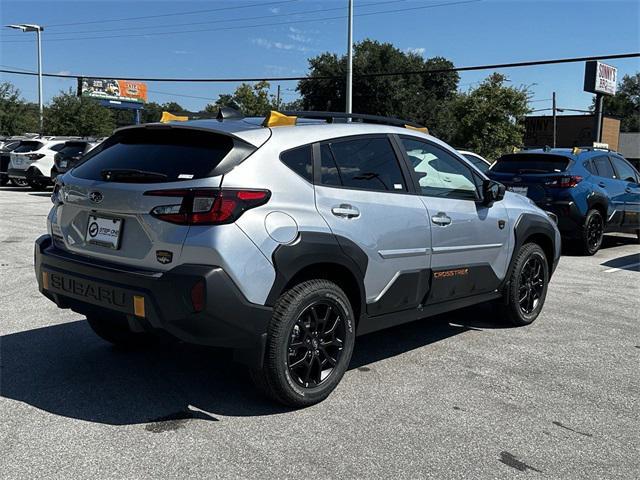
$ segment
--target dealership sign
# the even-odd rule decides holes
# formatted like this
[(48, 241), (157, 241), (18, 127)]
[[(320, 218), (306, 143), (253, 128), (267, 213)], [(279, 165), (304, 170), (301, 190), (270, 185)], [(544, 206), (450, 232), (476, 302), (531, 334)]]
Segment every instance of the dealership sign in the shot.
[(78, 96), (86, 96), (103, 100), (143, 103), (147, 101), (147, 87), (145, 83), (122, 80), (109, 79), (89, 78), (82, 77), (78, 79)]
[(587, 61), (585, 68), (584, 90), (588, 92), (609, 95), (615, 95), (617, 87), (617, 68), (597, 61)]

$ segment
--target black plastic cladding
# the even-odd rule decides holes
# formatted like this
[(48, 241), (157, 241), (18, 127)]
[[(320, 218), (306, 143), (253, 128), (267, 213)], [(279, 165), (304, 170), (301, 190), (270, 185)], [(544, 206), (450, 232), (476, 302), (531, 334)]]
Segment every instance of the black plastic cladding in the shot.
[(515, 262), (517, 256), (517, 252), (528, 239), (535, 235), (542, 235), (548, 239), (551, 246), (551, 251), (549, 251), (548, 246), (540, 245), (546, 255), (549, 268), (549, 280), (553, 273), (557, 264), (559, 257), (556, 257), (555, 233), (553, 227), (548, 220), (532, 213), (523, 213), (517, 221), (514, 229), (515, 241), (512, 257), (509, 262), (509, 266), (507, 270), (507, 274), (504, 279), (501, 286), (505, 286), (507, 283)]

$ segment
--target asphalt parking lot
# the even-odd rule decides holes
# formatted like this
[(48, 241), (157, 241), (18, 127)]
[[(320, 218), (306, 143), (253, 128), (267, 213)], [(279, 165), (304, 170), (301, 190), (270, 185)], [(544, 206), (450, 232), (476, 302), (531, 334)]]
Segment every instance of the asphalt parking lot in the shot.
[(33, 272), (33, 240), (45, 231), (45, 217), (50, 205), (48, 194), (0, 187), (0, 478), (454, 478), (639, 478), (640, 463), (640, 247), (631, 236), (607, 236), (604, 248), (594, 257), (564, 256), (550, 285), (545, 309), (533, 326), (510, 329), (493, 316), (492, 308), (479, 307), (441, 316), (359, 338), (351, 366), (337, 390), (325, 403), (295, 412), (274, 405), (256, 395), (243, 368), (233, 364), (224, 352), (180, 345), (147, 352), (119, 352), (94, 335), (79, 314), (59, 309), (38, 293)]

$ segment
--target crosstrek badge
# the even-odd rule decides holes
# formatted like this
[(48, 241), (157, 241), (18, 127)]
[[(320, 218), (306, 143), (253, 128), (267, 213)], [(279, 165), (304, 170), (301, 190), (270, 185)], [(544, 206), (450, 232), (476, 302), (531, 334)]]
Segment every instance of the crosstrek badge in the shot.
[(168, 264), (172, 262), (173, 253), (171, 251), (161, 250), (157, 250), (156, 253), (156, 258), (159, 263), (164, 264)]

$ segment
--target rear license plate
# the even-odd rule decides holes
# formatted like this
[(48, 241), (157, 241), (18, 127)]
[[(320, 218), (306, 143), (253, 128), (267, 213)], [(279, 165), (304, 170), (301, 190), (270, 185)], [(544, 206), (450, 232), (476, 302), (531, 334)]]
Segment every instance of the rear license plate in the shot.
[(16, 166), (22, 166), (22, 159), (19, 157), (15, 157), (13, 160), (13, 165)]
[(528, 187), (524, 186), (509, 186), (508, 190), (521, 195), (526, 196), (527, 196), (528, 191)]
[(90, 243), (114, 249), (119, 249), (120, 236), (123, 223), (123, 219), (101, 217), (94, 215), (89, 215), (85, 240)]

